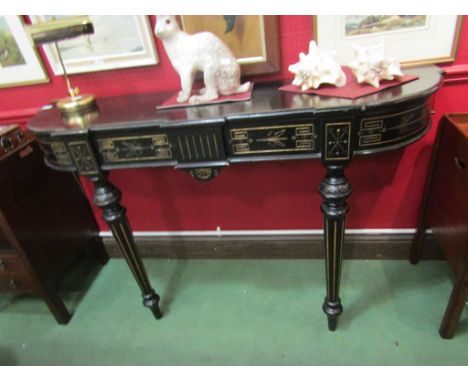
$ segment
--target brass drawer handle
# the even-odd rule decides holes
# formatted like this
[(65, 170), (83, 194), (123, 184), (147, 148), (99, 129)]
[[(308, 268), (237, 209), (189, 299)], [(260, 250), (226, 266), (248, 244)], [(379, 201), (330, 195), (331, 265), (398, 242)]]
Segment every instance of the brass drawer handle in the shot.
[(6, 265), (3, 261), (3, 260), (0, 259), (0, 270), (4, 270), (6, 269)]
[(458, 157), (455, 157), (454, 160), (457, 167), (461, 170), (465, 170), (466, 166), (465, 162), (461, 161)]

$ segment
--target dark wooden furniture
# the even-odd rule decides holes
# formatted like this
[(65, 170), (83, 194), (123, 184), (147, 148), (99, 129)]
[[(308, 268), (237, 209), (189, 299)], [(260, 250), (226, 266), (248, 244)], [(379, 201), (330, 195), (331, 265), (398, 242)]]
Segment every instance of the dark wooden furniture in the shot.
[(419, 218), (417, 232), (413, 242), (410, 260), (415, 265), (420, 259), (425, 232), (426, 228), (432, 228), (444, 254), (455, 273), (456, 279), (439, 331), (442, 338), (452, 338), (468, 297), (468, 135), (468, 114), (452, 114), (443, 117), (441, 120), (430, 166), (429, 176), (426, 183), (423, 202)]
[(88, 251), (98, 256), (104, 264), (107, 258), (90, 206), (81, 191), (78, 183), (72, 174), (59, 173), (51, 170), (44, 164), (43, 155), (32, 133), (22, 132), (15, 127), (0, 136), (0, 292), (33, 293), (42, 296), (59, 324), (65, 324), (70, 320), (71, 316), (58, 293), (56, 287), (57, 283), (72, 264)]
[(99, 206), (142, 291), (144, 305), (151, 309), (156, 318), (160, 318), (159, 297), (152, 287), (137, 251), (124, 208), (120, 204), (121, 193), (108, 180), (106, 172), (123, 168), (169, 166), (190, 171), (195, 178), (206, 180), (217, 175), (221, 167), (241, 162), (320, 158), (327, 172), (318, 189), (324, 200), (321, 208), (324, 219), (324, 250), (326, 259), (327, 291), (323, 308), (328, 317), (329, 330), (335, 330), (342, 308), (339, 293), (345, 217), (348, 211), (346, 200), (351, 193), (351, 187), (344, 174), (345, 169), (355, 155), (369, 154), (399, 148), (417, 140), (427, 132), (431, 123), (431, 99), (441, 80), (439, 69), (434, 66), (408, 70), (408, 73), (420, 75), (418, 80), (368, 96), (353, 100), (277, 92), (280, 83), (256, 84), (251, 101), (159, 111), (155, 108), (172, 95), (167, 93), (132, 95), (99, 99), (99, 111), (86, 116), (65, 121), (55, 107), (49, 106), (29, 121), (28, 128), (35, 133), (44, 150), (47, 164), (59, 170), (73, 171), (89, 177), (95, 184), (94, 202)]

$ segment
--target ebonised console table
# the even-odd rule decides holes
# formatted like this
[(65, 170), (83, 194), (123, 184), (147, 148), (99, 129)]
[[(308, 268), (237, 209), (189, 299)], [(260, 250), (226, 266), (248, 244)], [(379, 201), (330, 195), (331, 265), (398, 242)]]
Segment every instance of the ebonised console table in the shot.
[(28, 128), (34, 132), (44, 151), (46, 164), (55, 169), (74, 172), (89, 177), (95, 184), (94, 201), (103, 211), (103, 216), (120, 248), (142, 292), (143, 304), (151, 310), (157, 319), (163, 317), (159, 307), (159, 296), (152, 287), (136, 247), (124, 208), (120, 205), (121, 193), (107, 179), (108, 171), (125, 168), (169, 166), (190, 171), (194, 177), (205, 181), (217, 175), (221, 167), (241, 162), (321, 158), (327, 174), (317, 189), (323, 198), (322, 210), (324, 221), (324, 252), (326, 264), (326, 295), (323, 309), (327, 316), (329, 330), (336, 330), (339, 315), (343, 310), (339, 296), (345, 218), (348, 211), (346, 200), (351, 193), (351, 187), (344, 174), (345, 167), (351, 162), (354, 155), (370, 154), (398, 148), (420, 139), (430, 129), (432, 96), (441, 83), (441, 74), (436, 66), (407, 69), (408, 74), (418, 74), (418, 80), (354, 100), (278, 92), (279, 83), (256, 84), (250, 101), (157, 111), (156, 107), (172, 95), (168, 93), (142, 94), (98, 99), (98, 110), (80, 118), (63, 119), (55, 106), (48, 105), (29, 121)]

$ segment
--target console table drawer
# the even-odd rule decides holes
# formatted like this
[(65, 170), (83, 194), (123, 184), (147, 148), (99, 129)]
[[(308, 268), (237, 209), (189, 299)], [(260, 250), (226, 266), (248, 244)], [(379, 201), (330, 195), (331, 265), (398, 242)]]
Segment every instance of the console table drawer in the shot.
[(227, 139), (230, 156), (243, 156), (299, 154), (309, 154), (320, 153), (320, 144), (318, 140), (318, 128), (316, 123), (309, 122), (295, 124), (289, 125), (273, 124), (266, 126), (238, 127), (227, 129)]
[(141, 166), (147, 165), (152, 166), (175, 165), (183, 167), (196, 167), (196, 165), (211, 162), (225, 162), (226, 158), (223, 141), (221, 125), (214, 125), (201, 128), (185, 128), (161, 129), (157, 127), (147, 128), (143, 131), (117, 134), (104, 134), (97, 138), (98, 150), (98, 161), (106, 168), (113, 168), (137, 164)]

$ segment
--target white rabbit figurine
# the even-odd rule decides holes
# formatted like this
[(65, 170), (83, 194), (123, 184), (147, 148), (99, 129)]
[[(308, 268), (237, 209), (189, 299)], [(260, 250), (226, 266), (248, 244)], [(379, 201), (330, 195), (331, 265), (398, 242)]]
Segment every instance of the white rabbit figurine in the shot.
[[(171, 63), (180, 76), (181, 84), (181, 90), (178, 95), (177, 102), (181, 103), (188, 102), (194, 104), (216, 99), (221, 95), (228, 95), (245, 92), (250, 89), (250, 81), (240, 85), (240, 67), (229, 48), (216, 36), (210, 32), (201, 32), (190, 35), (180, 29), (175, 16), (156, 16), (155, 35), (161, 39)], [(205, 88), (200, 90), (200, 95), (191, 95), (195, 74), (199, 71), (203, 72)]]

